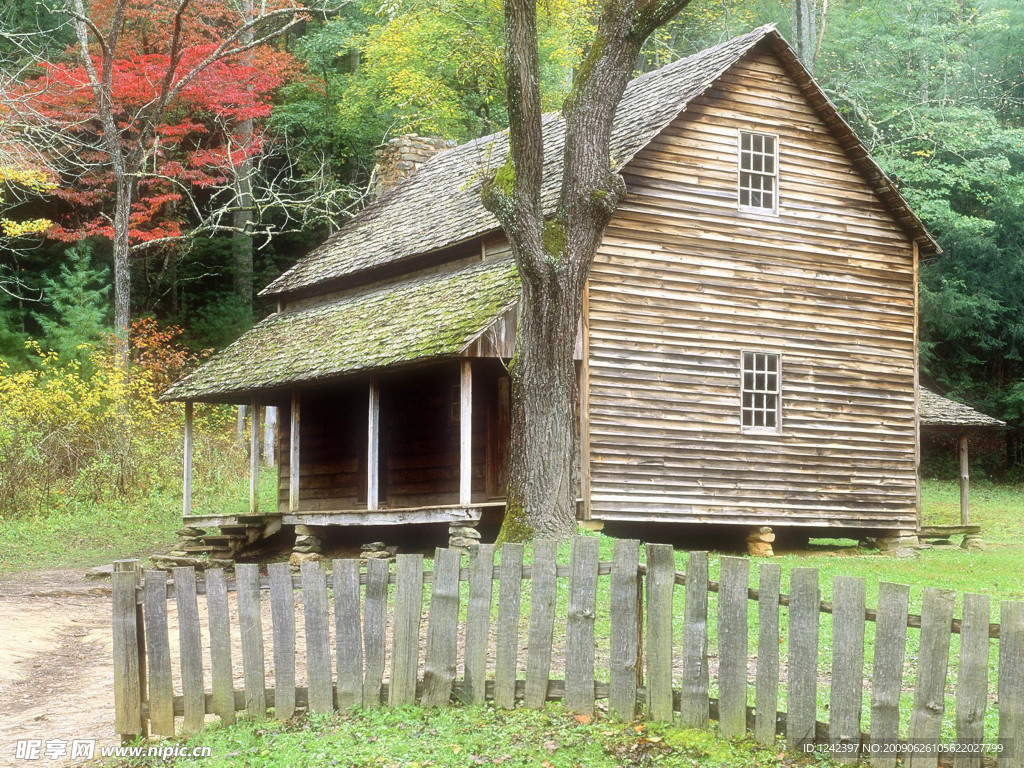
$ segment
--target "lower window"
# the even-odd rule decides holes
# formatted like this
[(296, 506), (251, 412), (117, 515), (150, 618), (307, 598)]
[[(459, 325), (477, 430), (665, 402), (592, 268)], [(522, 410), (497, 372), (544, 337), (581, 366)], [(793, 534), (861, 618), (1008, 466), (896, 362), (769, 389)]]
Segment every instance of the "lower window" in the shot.
[(780, 355), (775, 353), (744, 351), (742, 355), (742, 431), (778, 433), (780, 429), (781, 362)]

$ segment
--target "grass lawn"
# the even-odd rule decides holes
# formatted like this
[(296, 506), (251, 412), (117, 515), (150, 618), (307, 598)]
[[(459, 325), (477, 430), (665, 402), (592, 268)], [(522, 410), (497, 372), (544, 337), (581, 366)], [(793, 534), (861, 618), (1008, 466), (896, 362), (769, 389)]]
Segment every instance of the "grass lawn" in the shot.
[[(22, 571), (94, 566), (118, 559), (144, 557), (149, 554), (168, 551), (175, 542), (175, 532), (182, 524), (180, 487), (153, 492), (147, 497), (134, 500), (69, 501), (65, 505), (48, 510), (9, 517), (0, 517), (0, 575)], [(195, 487), (195, 512), (245, 513), (248, 509), (248, 479), (243, 477), (224, 477), (208, 485)], [(261, 475), (261, 503), (264, 509), (272, 507), (276, 482), (268, 471)]]
[[(993, 621), (998, 621), (999, 600), (1024, 600), (1024, 487), (977, 484), (972, 491), (972, 521), (982, 526), (988, 551), (967, 553), (957, 549), (927, 549), (911, 559), (897, 559), (857, 546), (853, 540), (816, 540), (800, 552), (781, 552), (771, 562), (781, 565), (783, 590), (787, 591), (792, 567), (818, 567), (823, 600), (831, 599), (833, 577), (841, 575), (865, 578), (868, 606), (876, 606), (879, 582), (890, 581), (911, 586), (911, 612), (919, 612), (924, 587), (939, 587), (989, 596)], [(181, 524), (178, 493), (167, 491), (133, 503), (77, 503), (49, 513), (0, 520), (0, 574), (32, 569), (87, 566), (166, 549), (173, 543), (173, 531)], [(226, 478), (215, 488), (196, 489), (196, 512), (244, 512), (248, 490), (244, 478)], [(923, 485), (924, 523), (958, 523), (958, 487), (954, 482), (927, 481)], [(821, 615), (819, 654), (819, 720), (828, 721), (828, 682), (831, 665), (831, 616)], [(916, 675), (917, 630), (908, 632), (907, 662), (901, 706), (905, 733)], [(608, 620), (608, 578), (599, 579), (596, 637), (599, 657), (607, 653), (610, 631)], [(948, 740), (954, 727), (951, 693), (955, 688), (959, 637), (952, 636), (945, 733)], [(564, 623), (568, 599), (568, 581), (559, 580), (555, 645), (564, 640)], [(717, 653), (716, 596), (712, 593), (709, 608), (710, 654)], [(875, 625), (867, 624), (864, 676), (870, 680)], [(681, 647), (683, 589), (676, 588), (675, 648)], [(756, 605), (749, 604), (750, 654), (756, 653), (758, 627)], [(521, 616), (521, 638), (525, 641), (529, 623), (530, 593), (525, 588)], [(261, 494), (265, 504), (273, 502), (274, 480), (265, 474)], [(601, 535), (601, 559), (610, 561), (614, 539)], [(721, 557), (737, 552), (712, 552), (710, 577), (716, 579)], [(781, 614), (780, 650), (784, 664), (786, 651), (786, 611)], [(996, 710), (990, 705), (986, 720), (986, 735), (994, 738)], [(990, 659), (991, 688), (994, 692), (997, 647), (993, 644)], [(676, 551), (677, 570), (685, 571), (688, 553), (682, 549)], [(751, 561), (751, 586), (757, 586), (759, 561)], [(559, 562), (568, 563), (568, 543), (560, 549)], [(863, 725), (867, 728), (869, 701), (865, 695)], [(785, 682), (780, 689), (780, 709), (785, 709)], [(607, 671), (598, 663), (598, 678), (607, 680)], [(334, 727), (344, 729), (354, 727), (342, 721)], [(385, 715), (364, 714), (359, 721)], [(291, 730), (274, 737), (288, 740)], [(532, 560), (529, 546), (525, 561)], [(712, 676), (712, 695), (717, 694)], [(641, 526), (635, 534), (642, 539)]]
[(187, 749), (208, 745), (212, 757), (164, 760), (157, 758), (114, 763), (123, 766), (173, 765), (200, 768), (337, 766), (341, 768), (463, 768), (470, 766), (501, 766), (505, 768), (621, 768), (625, 766), (659, 766), (684, 768), (744, 768), (803, 765), (832, 765), (823, 758), (785, 755), (779, 747), (762, 748), (749, 741), (726, 741), (715, 730), (695, 731), (654, 724), (620, 723), (601, 718), (576, 718), (554, 705), (541, 711), (519, 710), (511, 712), (485, 707), (453, 707), (441, 710), (407, 709), (358, 710), (345, 716), (312, 716), (289, 723), (247, 720), (227, 728), (214, 728), (183, 744)]

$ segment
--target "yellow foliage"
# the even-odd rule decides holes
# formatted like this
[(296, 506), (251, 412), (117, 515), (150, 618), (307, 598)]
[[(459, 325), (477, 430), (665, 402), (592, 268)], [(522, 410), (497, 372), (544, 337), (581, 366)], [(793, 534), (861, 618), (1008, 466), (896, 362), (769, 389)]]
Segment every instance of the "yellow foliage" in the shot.
[[(13, 372), (0, 360), (0, 478), (0, 513), (62, 503), (77, 496), (95, 499), (111, 495), (135, 495), (164, 490), (180, 483), (181, 437), (183, 418), (181, 404), (158, 402), (161, 387), (156, 374), (142, 365), (134, 365), (126, 372), (116, 363), (112, 348), (83, 347), (85, 362), (64, 361), (30, 341), (29, 347), (35, 350), (35, 366), (27, 370)], [(229, 435), (230, 412), (224, 408), (209, 406), (197, 409), (196, 431), (201, 434)]]
[(57, 186), (53, 180), (43, 171), (34, 169), (0, 165), (0, 183), (20, 186), (36, 194), (45, 194), (56, 190)]
[(37, 235), (45, 233), (54, 223), (50, 220), (41, 218), (37, 219), (21, 221), (15, 221), (0, 218), (0, 234), (11, 239), (32, 235)]
[[(19, 187), (34, 195), (42, 195), (51, 193), (57, 189), (57, 185), (47, 173), (41, 170), (0, 164), (0, 187)], [(52, 225), (51, 221), (43, 218), (21, 221), (14, 221), (0, 217), (0, 243), (3, 238), (12, 239), (45, 233)], [(4, 200), (0, 190), (0, 203)]]

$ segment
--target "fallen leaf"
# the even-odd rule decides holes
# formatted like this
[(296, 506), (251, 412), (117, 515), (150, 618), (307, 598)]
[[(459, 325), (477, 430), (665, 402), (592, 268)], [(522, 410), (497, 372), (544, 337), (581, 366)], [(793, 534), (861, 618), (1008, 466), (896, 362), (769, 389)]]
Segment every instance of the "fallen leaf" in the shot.
[(588, 724), (592, 721), (592, 717), (590, 715), (580, 714), (581, 715), (576, 715), (574, 719), (579, 723), (584, 725)]

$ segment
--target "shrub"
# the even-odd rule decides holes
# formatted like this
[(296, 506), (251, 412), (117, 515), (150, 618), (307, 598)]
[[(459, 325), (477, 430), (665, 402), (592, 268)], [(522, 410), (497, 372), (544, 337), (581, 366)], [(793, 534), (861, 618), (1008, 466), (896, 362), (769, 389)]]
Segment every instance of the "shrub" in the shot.
[[(181, 330), (161, 328), (150, 319), (134, 323), (131, 334), (133, 357), (127, 372), (116, 364), (113, 341), (98, 346), (82, 345), (80, 359), (67, 359), (29, 342), (36, 364), (28, 370), (13, 373), (0, 361), (0, 514), (13, 514), (60, 506), (74, 499), (98, 500), (108, 497), (134, 497), (181, 486), (182, 404), (159, 402), (159, 395), (167, 385), (199, 359), (175, 342)], [(197, 470), (220, 473), (227, 467), (242, 472), (243, 450), (235, 444), (231, 408), (206, 405), (197, 409)]]

